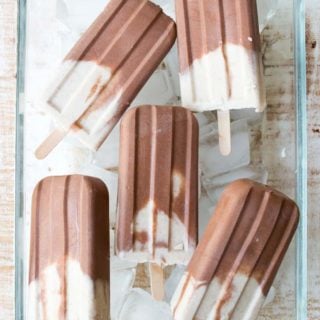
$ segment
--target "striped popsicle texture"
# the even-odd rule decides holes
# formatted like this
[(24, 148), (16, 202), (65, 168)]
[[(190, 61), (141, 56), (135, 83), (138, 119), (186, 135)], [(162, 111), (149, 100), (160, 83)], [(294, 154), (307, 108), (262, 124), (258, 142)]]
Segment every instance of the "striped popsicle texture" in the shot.
[(180, 77), (181, 93), (183, 105), (190, 107), (193, 111), (216, 110), (214, 109), (225, 110), (247, 108), (254, 108), (258, 111), (263, 111), (266, 105), (265, 92), (263, 78), (262, 58), (260, 48), (260, 41), (256, 0), (177, 0), (176, 5), (178, 38), (180, 65)]
[(46, 100), (45, 111), (52, 116), (60, 130), (70, 131), (91, 149), (96, 150), (101, 145), (127, 108), (172, 46), (176, 38), (176, 29), (174, 21), (165, 15), (159, 7), (146, 0), (112, 0), (104, 10), (65, 58), (57, 74), (58, 75), (46, 93)]
[(297, 227), (299, 216), (298, 209), (295, 203), (284, 195), (267, 186), (248, 180), (238, 180), (227, 187), (218, 204), (215, 212), (205, 232), (171, 301), (172, 308), (175, 320), (201, 319), (251, 320), (256, 319), (270, 288)]
[(119, 196), (119, 207), (117, 227), (117, 249), (118, 255), (124, 258), (138, 262), (151, 262), (167, 265), (188, 262), (195, 248), (197, 242), (198, 196), (198, 124), (196, 119), (190, 111), (180, 107), (143, 106), (131, 110), (126, 114), (121, 124), (121, 133)]
[(108, 192), (106, 187), (100, 180), (90, 177), (74, 175), (72, 176), (48, 177), (41, 181), (34, 190), (32, 206), (31, 238), (28, 295), (28, 320), (79, 319), (108, 319), (109, 315), (109, 234), (108, 211)]

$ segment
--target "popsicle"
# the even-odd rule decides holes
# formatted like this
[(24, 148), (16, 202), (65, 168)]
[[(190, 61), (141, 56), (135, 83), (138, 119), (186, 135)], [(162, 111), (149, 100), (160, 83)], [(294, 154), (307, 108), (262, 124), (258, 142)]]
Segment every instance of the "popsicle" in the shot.
[(198, 190), (198, 124), (196, 119), (189, 110), (179, 107), (142, 106), (128, 111), (121, 123), (119, 179), (119, 189), (118, 198), (119, 206), (117, 222), (117, 254), (122, 258), (140, 263), (151, 262), (156, 271), (150, 273), (161, 280), (161, 266), (177, 264), (187, 264), (197, 244)]
[(175, 320), (202, 319), (251, 320), (256, 318), (269, 290), (297, 227), (299, 216), (298, 209), (295, 203), (284, 195), (270, 187), (248, 180), (239, 180), (229, 185), (225, 190), (218, 204), (215, 212), (203, 236), (172, 299), (171, 304)]
[(43, 143), (36, 151), (36, 155), (39, 159), (46, 157), (55, 146), (70, 132), (89, 148), (95, 150), (99, 148), (127, 108), (170, 49), (176, 38), (176, 29), (174, 21), (163, 13), (160, 7), (146, 0), (111, 0), (105, 9), (65, 58), (58, 72), (58, 76), (50, 87), (45, 96), (46, 103), (42, 109), (54, 119), (57, 128)]
[(178, 40), (180, 67), (180, 81), (182, 104), (194, 111), (218, 110), (218, 119), (219, 123), (221, 152), (226, 155), (230, 153), (231, 148), (230, 141), (230, 119), (229, 110), (233, 109), (254, 108), (258, 111), (263, 111), (266, 105), (265, 91), (263, 79), (263, 71), (256, 0), (177, 0), (176, 5)]
[(109, 237), (108, 214), (108, 192), (106, 186), (100, 180), (84, 176), (72, 175), (72, 176), (47, 177), (39, 183), (34, 191), (32, 202), (32, 213), (28, 297), (28, 320), (85, 319), (109, 319)]

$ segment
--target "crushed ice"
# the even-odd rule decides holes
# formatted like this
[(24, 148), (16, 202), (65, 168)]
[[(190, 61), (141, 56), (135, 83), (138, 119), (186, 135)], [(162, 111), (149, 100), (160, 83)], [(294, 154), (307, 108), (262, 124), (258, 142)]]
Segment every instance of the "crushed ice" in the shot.
[[(27, 213), (26, 226), (29, 226), (31, 195), (35, 185), (43, 176), (70, 172), (86, 174), (99, 177), (107, 184), (110, 192), (111, 250), (111, 319), (167, 320), (172, 318), (168, 303), (186, 267), (176, 266), (167, 280), (165, 286), (166, 302), (155, 301), (145, 290), (133, 288), (137, 265), (119, 259), (113, 255), (114, 233), (117, 195), (117, 176), (119, 145), (119, 126), (115, 129), (101, 149), (94, 155), (69, 138), (59, 146), (59, 150), (40, 163), (33, 157), (33, 151), (40, 141), (41, 137), (52, 128), (51, 121), (38, 110), (42, 100), (40, 94), (48, 84), (48, 79), (53, 78), (56, 67), (66, 53), (74, 44), (108, 2), (108, 0), (52, 0), (48, 1), (32, 0), (27, 4), (33, 10), (29, 10), (28, 25), (27, 62), (26, 97), (27, 107), (25, 116), (26, 138), (26, 167)], [(250, 165), (250, 124), (254, 121), (261, 121), (260, 115), (250, 110), (232, 111), (232, 145), (233, 151), (229, 157), (221, 157), (218, 147), (218, 135), (214, 112), (209, 112), (196, 115), (200, 126), (200, 154), (201, 176), (199, 208), (199, 231), (201, 235), (213, 213), (218, 199), (226, 185), (235, 179), (248, 178), (265, 183), (268, 176), (266, 169), (261, 166)], [(146, 104), (179, 104), (180, 98), (178, 55), (176, 44), (133, 102), (133, 105)], [(276, 11), (278, 0), (258, 0), (260, 30), (262, 30)], [(165, 13), (175, 19), (174, 0), (153, 0), (163, 8)], [(268, 300), (272, 301), (275, 293), (272, 288)], [(38, 32), (41, 26), (47, 32)], [(27, 247), (24, 252), (30, 252)]]

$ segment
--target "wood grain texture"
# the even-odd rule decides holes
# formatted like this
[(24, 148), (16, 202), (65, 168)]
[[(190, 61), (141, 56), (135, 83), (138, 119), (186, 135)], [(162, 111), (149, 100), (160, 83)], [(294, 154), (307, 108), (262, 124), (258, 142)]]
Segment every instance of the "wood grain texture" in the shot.
[(9, 320), (14, 318), (14, 193), (15, 163), (14, 159), (15, 151), (15, 114), (16, 80), (16, 43), (17, 39), (16, 35), (17, 25), (17, 5), (16, 1), (10, 0), (0, 0), (0, 319)]

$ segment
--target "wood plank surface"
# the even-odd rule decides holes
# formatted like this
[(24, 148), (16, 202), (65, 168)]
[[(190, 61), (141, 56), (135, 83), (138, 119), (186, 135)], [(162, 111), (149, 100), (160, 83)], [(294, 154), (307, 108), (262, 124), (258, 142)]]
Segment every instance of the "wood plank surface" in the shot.
[(15, 153), (15, 111), (16, 89), (16, 44), (17, 38), (16, 34), (17, 26), (17, 3), (13, 0), (0, 0), (0, 320), (7, 320), (14, 319), (14, 193), (15, 163), (14, 159)]

